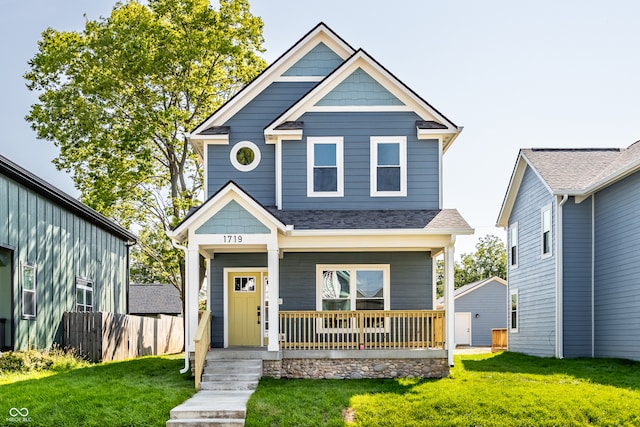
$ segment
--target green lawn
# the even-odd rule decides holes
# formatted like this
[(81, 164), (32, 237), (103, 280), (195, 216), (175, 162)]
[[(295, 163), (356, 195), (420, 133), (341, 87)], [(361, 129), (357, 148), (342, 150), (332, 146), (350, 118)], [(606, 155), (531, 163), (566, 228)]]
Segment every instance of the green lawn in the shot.
[(500, 353), (493, 355), (468, 355), (457, 357), (450, 377), (439, 380), (281, 380), (263, 379), (248, 405), (247, 426), (509, 426), (640, 426), (640, 363), (619, 360), (599, 359), (561, 360), (531, 357), (512, 353)]
[[(46, 370), (20, 374), (14, 373), (0, 374), (0, 425), (15, 426), (21, 425), (36, 426), (165, 426), (171, 409), (195, 393), (193, 380), (188, 374), (180, 375), (178, 371), (183, 367), (183, 355), (174, 356), (147, 357), (121, 362), (113, 362), (95, 365), (82, 365), (56, 371)], [(24, 419), (19, 415), (11, 417), (10, 412), (12, 408), (27, 408), (29, 412), (26, 422), (15, 422)]]

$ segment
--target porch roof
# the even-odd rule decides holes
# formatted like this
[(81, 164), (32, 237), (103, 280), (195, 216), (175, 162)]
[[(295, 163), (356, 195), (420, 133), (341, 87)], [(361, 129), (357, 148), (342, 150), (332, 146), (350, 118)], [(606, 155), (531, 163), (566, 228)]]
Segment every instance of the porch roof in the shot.
[(456, 209), (432, 210), (279, 210), (274, 207), (268, 207), (269, 212), (283, 223), (292, 226), (294, 230), (354, 230), (363, 229), (372, 230), (379, 229), (383, 230), (398, 229), (423, 229), (436, 232), (461, 234), (473, 233), (473, 230)]

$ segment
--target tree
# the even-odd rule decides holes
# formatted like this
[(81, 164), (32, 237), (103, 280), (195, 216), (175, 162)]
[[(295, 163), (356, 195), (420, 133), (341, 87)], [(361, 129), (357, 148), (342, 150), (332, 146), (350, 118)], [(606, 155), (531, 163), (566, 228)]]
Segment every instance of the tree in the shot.
[[(456, 289), (470, 283), (496, 276), (506, 279), (507, 265), (507, 257), (505, 245), (500, 238), (494, 235), (488, 235), (484, 237), (481, 237), (475, 247), (477, 252), (470, 254), (462, 254), (460, 262), (455, 261), (454, 268), (454, 286)], [(436, 267), (437, 295), (439, 297), (443, 296), (444, 292), (443, 282), (444, 272), (444, 263), (438, 259)]]
[(87, 21), (82, 32), (62, 32), (49, 28), (43, 32), (38, 51), (29, 63), (30, 71), (25, 74), (28, 89), (39, 92), (39, 101), (32, 106), (27, 119), (40, 138), (52, 141), (61, 150), (54, 162), (58, 168), (70, 172), (83, 202), (124, 226), (139, 231), (140, 245), (132, 251), (132, 270), (141, 280), (172, 283), (182, 291), (184, 268), (181, 253), (172, 248), (165, 231), (179, 222), (193, 206), (197, 205), (202, 192), (202, 168), (182, 133), (194, 128), (219, 106), (263, 70), (266, 65), (259, 55), (263, 51), (262, 20), (250, 13), (248, 0), (222, 0), (217, 10), (206, 0), (149, 0), (146, 5), (133, 0), (125, 3), (116, 3), (109, 17)]

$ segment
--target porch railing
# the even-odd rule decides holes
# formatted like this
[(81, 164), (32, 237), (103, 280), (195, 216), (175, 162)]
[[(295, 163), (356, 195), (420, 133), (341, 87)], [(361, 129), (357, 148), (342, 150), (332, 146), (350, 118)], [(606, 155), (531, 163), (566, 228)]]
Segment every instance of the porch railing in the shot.
[(210, 346), (211, 328), (211, 311), (205, 310), (201, 315), (196, 333), (194, 338), (195, 348), (195, 362), (194, 360), (195, 369), (194, 373), (195, 379), (195, 386), (196, 390), (199, 390), (207, 354)]
[(283, 311), (279, 313), (280, 348), (286, 350), (387, 349), (413, 349), (444, 348), (445, 338), (445, 312), (440, 310), (401, 310), (385, 311), (363, 310), (361, 311)]

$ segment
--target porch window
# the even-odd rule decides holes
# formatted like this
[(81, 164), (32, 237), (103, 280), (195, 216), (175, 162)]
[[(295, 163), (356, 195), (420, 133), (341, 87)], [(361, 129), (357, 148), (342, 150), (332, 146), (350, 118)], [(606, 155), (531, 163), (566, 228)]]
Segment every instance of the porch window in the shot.
[(347, 311), (352, 310), (389, 310), (389, 284), (390, 270), (389, 265), (365, 265), (351, 266), (317, 265), (317, 283), (319, 294), (317, 309), (322, 311), (333, 310)]
[(32, 319), (36, 317), (37, 311), (36, 275), (36, 264), (22, 263), (21, 264), (22, 301), (22, 314), (23, 318)]
[(344, 175), (343, 152), (343, 137), (309, 137), (307, 140), (307, 195), (310, 197), (342, 197), (344, 193), (344, 186), (343, 179)]
[(516, 222), (509, 227), (509, 249), (510, 267), (515, 269), (518, 265), (518, 223)]
[(93, 281), (86, 279), (87, 278), (76, 277), (76, 311), (81, 312), (88, 312), (93, 311), (94, 307), (94, 302), (93, 295), (94, 285)]
[(518, 332), (518, 290), (514, 290), (510, 292), (510, 328), (511, 332)]
[(541, 226), (542, 249), (542, 257), (545, 258), (551, 256), (552, 252), (552, 245), (551, 222), (552, 224), (551, 215), (551, 204), (541, 209), (541, 220), (542, 228)]
[(406, 141), (406, 137), (370, 137), (370, 167), (371, 197), (397, 196), (406, 196), (407, 192)]

